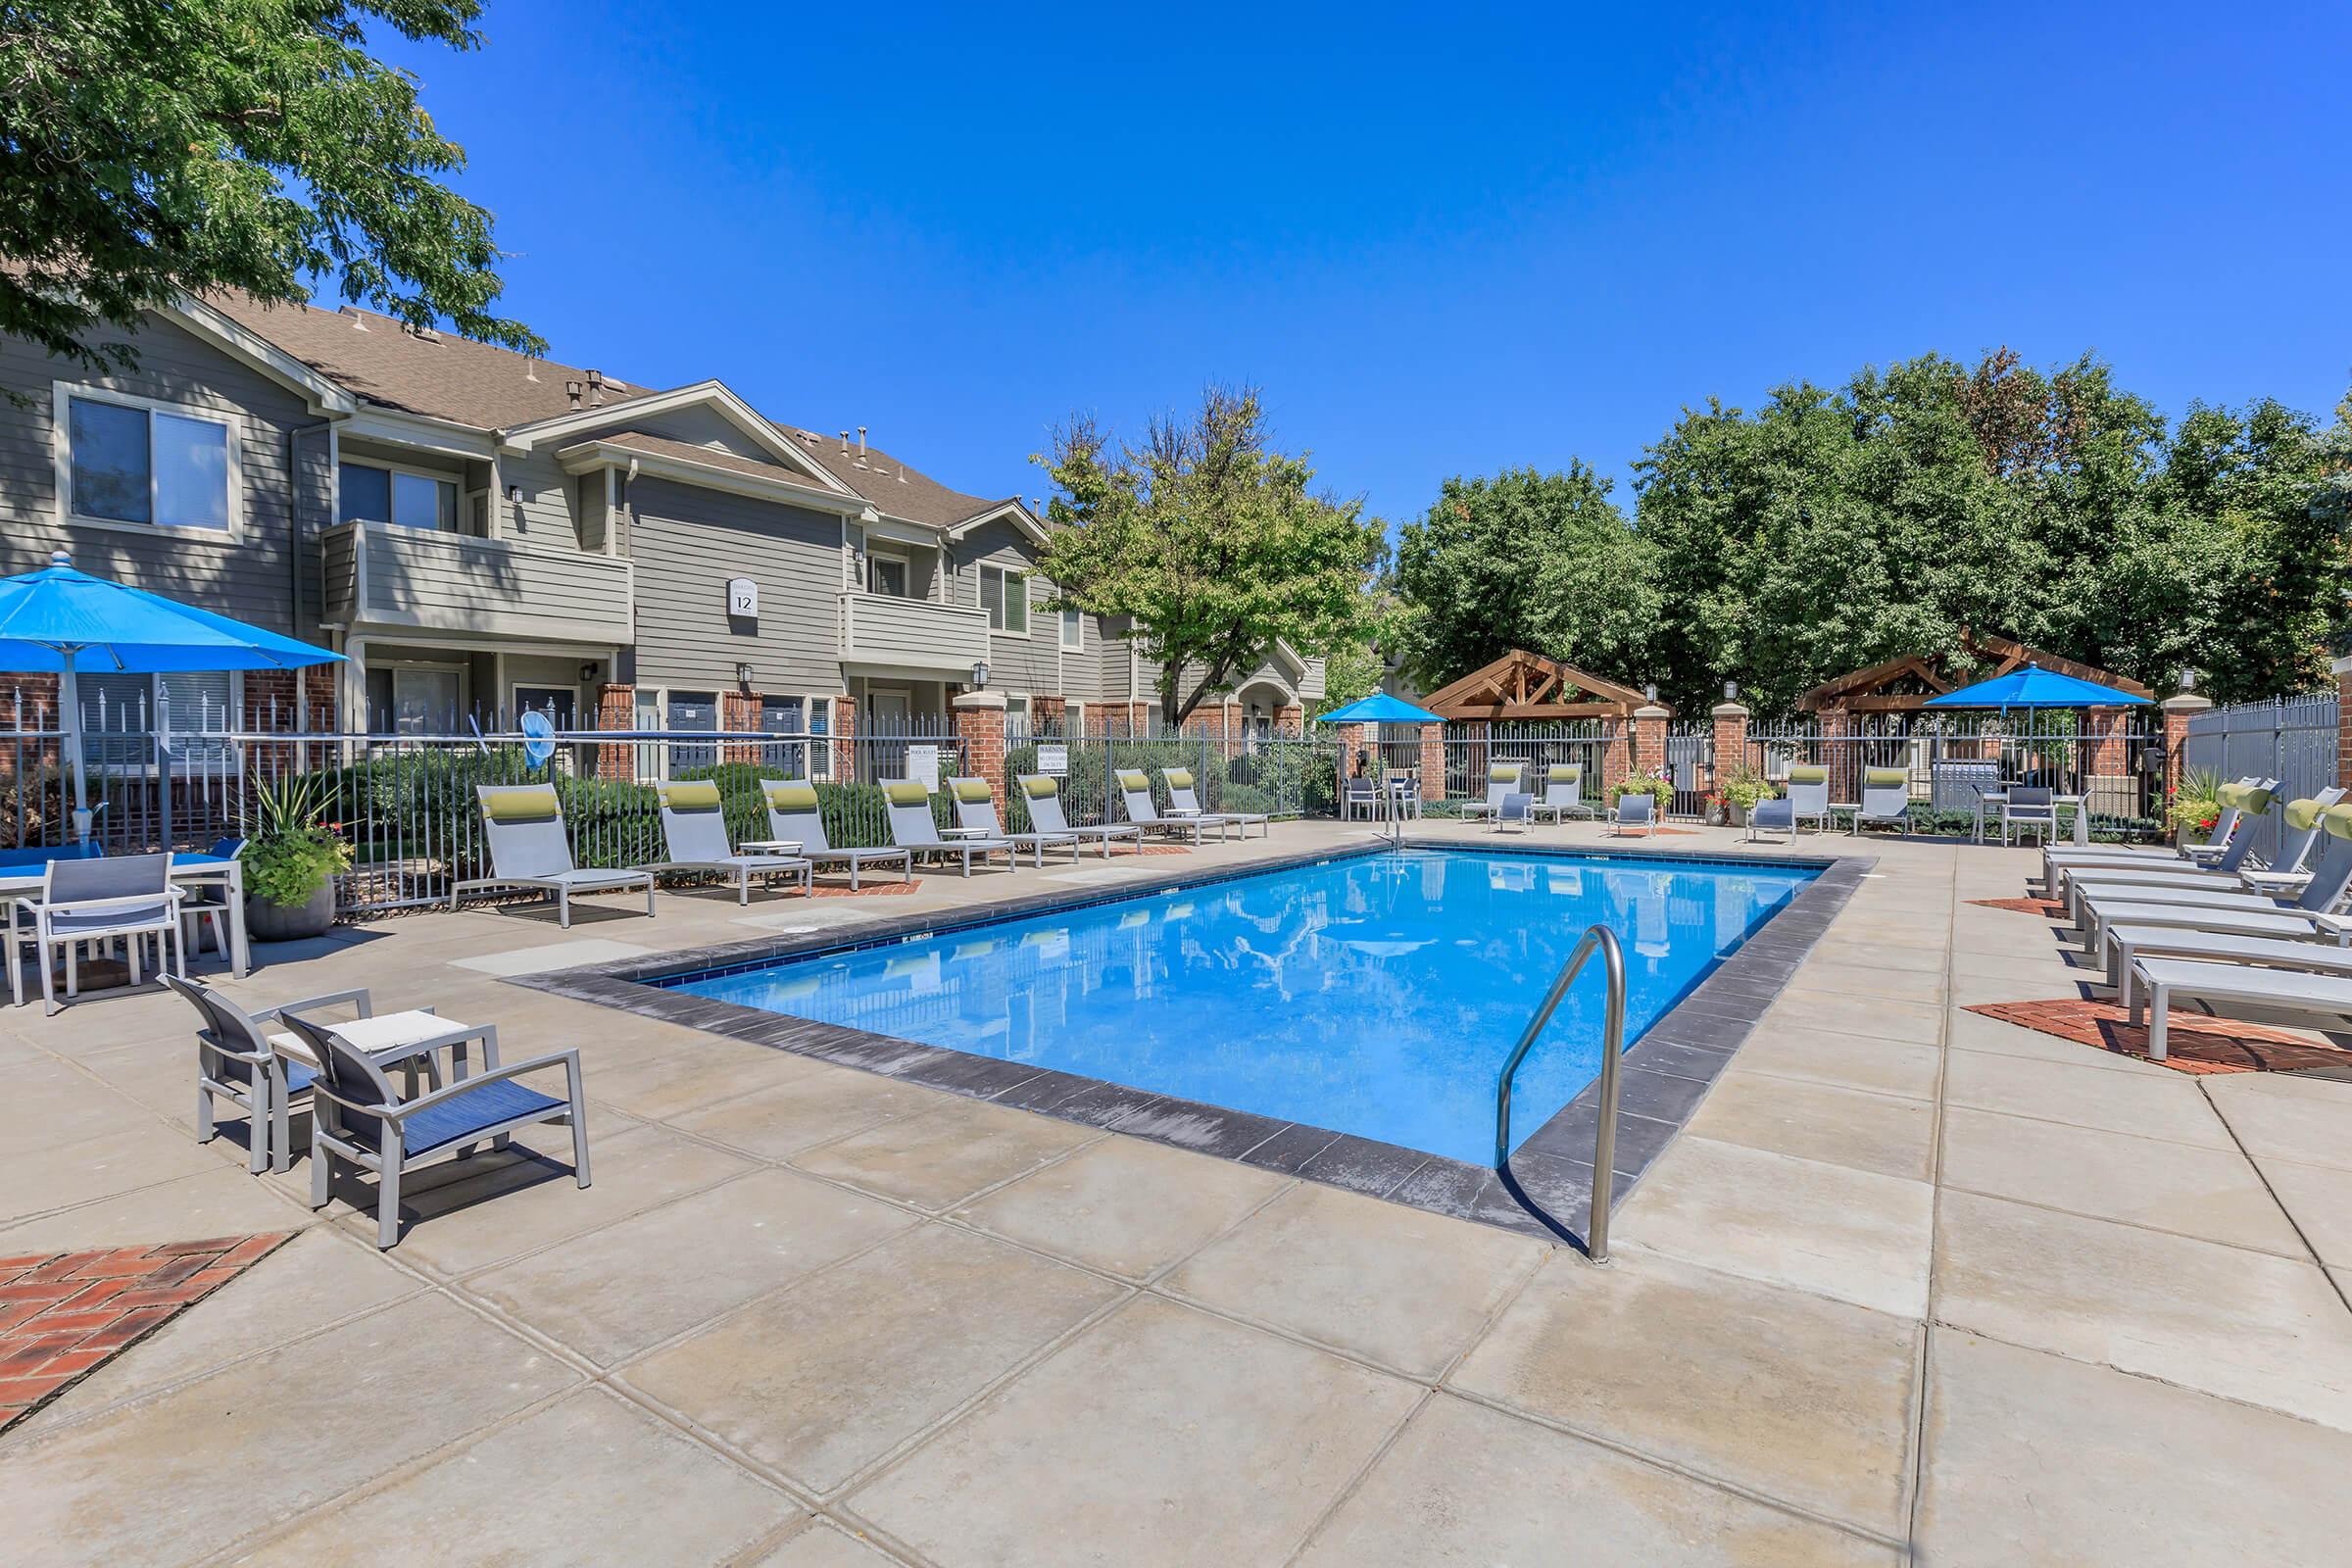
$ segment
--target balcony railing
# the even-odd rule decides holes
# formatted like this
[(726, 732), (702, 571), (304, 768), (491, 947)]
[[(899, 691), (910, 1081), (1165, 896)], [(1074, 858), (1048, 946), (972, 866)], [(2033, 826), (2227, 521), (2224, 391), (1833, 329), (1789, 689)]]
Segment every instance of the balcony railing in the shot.
[(947, 606), (925, 601), (850, 591), (839, 594), (839, 657), (843, 663), (868, 673), (911, 673), (945, 677), (967, 674), (973, 664), (989, 657), (989, 628), (986, 612), (976, 609)]
[(324, 621), (354, 628), (390, 627), (615, 643), (633, 638), (633, 571), (625, 559), (519, 545), (506, 541), (356, 520), (329, 530), (321, 537)]

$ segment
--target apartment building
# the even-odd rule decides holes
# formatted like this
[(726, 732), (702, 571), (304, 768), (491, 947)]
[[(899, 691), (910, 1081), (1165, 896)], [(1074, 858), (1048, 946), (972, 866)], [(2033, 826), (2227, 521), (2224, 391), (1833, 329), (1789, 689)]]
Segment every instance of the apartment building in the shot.
[[(921, 724), (985, 676), (1017, 726), (1152, 725), (1156, 675), (1119, 620), (1045, 610), (1053, 588), (1036, 574), (1046, 527), (1021, 497), (983, 498), (949, 488), (846, 425), (826, 431), (772, 419), (715, 378), (670, 389), (401, 325), (368, 311), (273, 307), (226, 297), (153, 314), (129, 339), (141, 358), (133, 373), (99, 375), (0, 339), (0, 571), (30, 570), (63, 546), (79, 565), (335, 648), (348, 662), (312, 676), (303, 721), (312, 727), (435, 733), (534, 709), (564, 728), (844, 732)], [(292, 702), (293, 676), (85, 677), (84, 687), (122, 713), (159, 701), (253, 719), (264, 705)], [(1231, 733), (1293, 722), (1321, 690), (1321, 663), (1277, 646), (1258, 668), (1200, 710), (1202, 724)]]

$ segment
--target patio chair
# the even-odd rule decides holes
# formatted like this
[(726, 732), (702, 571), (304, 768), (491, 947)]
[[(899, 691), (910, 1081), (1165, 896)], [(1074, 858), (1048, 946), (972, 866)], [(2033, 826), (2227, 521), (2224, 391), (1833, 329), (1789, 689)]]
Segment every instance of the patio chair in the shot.
[(1632, 836), (1632, 830), (1639, 827), (1643, 837), (1652, 836), (1657, 825), (1654, 796), (1643, 790), (1619, 796), (1609, 814), (1612, 831), (1619, 836)]
[(1792, 803), (1785, 796), (1761, 797), (1747, 811), (1744, 838), (1746, 842), (1755, 842), (1759, 833), (1775, 831), (1787, 833), (1792, 842), (1795, 836), (1794, 812)]
[(1862, 797), (1853, 820), (1853, 831), (1858, 835), (1871, 824), (1893, 825), (1907, 837), (1910, 823), (1909, 774), (1901, 767), (1870, 767), (1864, 771)]
[(1383, 780), (1383, 786), (1399, 816), (1419, 819), (1422, 815), (1422, 799), (1419, 775), (1409, 769), (1389, 769)]
[(1075, 862), (1080, 853), (1077, 835), (1067, 831), (1056, 832), (1035, 829), (1020, 833), (1007, 832), (1002, 827), (991, 789), (984, 779), (966, 776), (951, 777), (947, 781), (959, 826), (982, 837), (1030, 848), (1040, 868), (1047, 846), (1067, 847)]
[(899, 865), (904, 880), (911, 880), (912, 856), (907, 850), (892, 847), (836, 848), (829, 844), (814, 784), (800, 780), (762, 780), (761, 786), (767, 811), (770, 840), (744, 846), (747, 850), (785, 849), (820, 866), (847, 865), (853, 892), (860, 887), (860, 872), (866, 864)]
[[(139, 984), (145, 938), (155, 937), (159, 944), (158, 963), (173, 973), (186, 973), (178, 911), (182, 892), (171, 883), (172, 856), (167, 853), (99, 858), (50, 859), (45, 866), (41, 893), (36, 900), (21, 900), (18, 906), (32, 919), (30, 938), (40, 975), (46, 1013), (54, 1015), (61, 1005), (56, 993), (54, 953), (64, 949), (67, 1001), (78, 997), (77, 956), (83, 945), (107, 945), (120, 938), (124, 944), (130, 985)], [(12, 960), (12, 979), (19, 1001), (23, 992)]]
[(720, 790), (713, 780), (665, 783), (658, 786), (659, 812), (667, 859), (657, 870), (713, 872), (734, 882), (740, 906), (748, 906), (750, 884), (756, 876), (772, 883), (776, 877), (796, 877), (805, 896), (810, 891), (812, 863), (808, 858), (774, 853), (742, 853), (735, 849), (728, 835)]
[(2221, 809), (2214, 830), (2203, 845), (2185, 847), (2181, 852), (2184, 858), (2203, 862), (2217, 859), (2228, 852), (2234, 834), (2246, 830), (2248, 819), (2265, 814), (2273, 805), (2279, 779), (2260, 776), (2250, 776), (2221, 787), (2216, 794)]
[[(577, 1050), (553, 1052), (482, 1069), (418, 1095), (397, 1091), (374, 1058), (343, 1042), (329, 1022), (280, 1008), (280, 1021), (312, 1050), (321, 1066), (313, 1080), (311, 1208), (322, 1208), (329, 1202), (332, 1159), (377, 1173), (377, 1246), (386, 1250), (399, 1241), (400, 1191), (407, 1171), (440, 1158), (467, 1156), (481, 1143), (500, 1143), (519, 1128), (549, 1122), (568, 1125), (572, 1134), (574, 1177), (581, 1190), (591, 1183), (580, 1062)], [(560, 1100), (521, 1085), (516, 1079), (559, 1068), (564, 1073), (565, 1097)], [(487, 1050), (495, 1056), (495, 1028), (481, 1030)]]
[(1188, 817), (1199, 820), (1215, 820), (1233, 826), (1241, 838), (1248, 838), (1248, 826), (1253, 823), (1259, 827), (1261, 838), (1270, 833), (1270, 813), (1227, 810), (1206, 811), (1197, 799), (1194, 775), (1188, 768), (1163, 768), (1161, 774), (1171, 800), (1168, 815), (1172, 817)]
[(2292, 901), (2252, 893), (2183, 888), (2118, 887), (2112, 891), (2083, 887), (2077, 921), (2085, 931), (2083, 952), (2104, 960), (2113, 928), (2129, 925), (2185, 927), (2238, 935), (2313, 937), (2346, 935), (2334, 917), (2352, 883), (2352, 806), (2337, 805), (2324, 811), (2322, 824), (2327, 840), (2310, 881)]
[(1511, 831), (1525, 833), (1532, 826), (1535, 801), (1533, 795), (1523, 792), (1511, 792), (1503, 797), (1492, 818), (1491, 831)]
[(984, 865), (995, 853), (1006, 854), (1009, 867), (1017, 865), (1017, 847), (1005, 839), (969, 836), (950, 840), (942, 837), (933, 816), (929, 790), (920, 781), (897, 780), (883, 783), (893, 843), (914, 855), (940, 858), (960, 857), (962, 875), (969, 878), (974, 854), (980, 855)]
[(2318, 1028), (2340, 1029), (2352, 1018), (2352, 976), (2232, 963), (2196, 961), (2182, 958), (2141, 957), (2134, 964), (2137, 982), (2130, 1011), (2131, 1022), (2140, 1024), (2145, 1004), (2149, 1060), (2167, 1060), (2170, 1007), (2178, 1002), (2202, 1002), (2209, 1011), (2218, 1006), (2244, 1007), (2275, 1015), (2281, 1014)]
[(2352, 975), (2352, 948), (2306, 938), (2231, 934), (2186, 928), (2135, 925), (2113, 927), (2109, 933), (2110, 965), (2107, 982), (2118, 990), (2118, 1003), (2128, 1007), (2134, 1005), (2135, 961), (2147, 956)]
[(493, 871), (492, 876), (456, 881), (451, 890), (451, 910), (455, 912), (465, 892), (493, 887), (517, 887), (549, 891), (557, 900), (560, 926), (568, 929), (572, 895), (640, 887), (646, 892), (648, 917), (655, 913), (653, 873), (643, 868), (582, 870), (575, 865), (560, 802), (553, 784), (475, 787)]
[(1164, 837), (1189, 836), (1195, 847), (1200, 843), (1203, 830), (1208, 827), (1218, 827), (1220, 841), (1226, 836), (1221, 821), (1193, 817), (1162, 816), (1153, 803), (1149, 776), (1140, 770), (1118, 769), (1116, 775), (1128, 820), (1148, 834), (1155, 832)]
[(1023, 791), (1033, 827), (1046, 834), (1067, 834), (1081, 841), (1090, 839), (1099, 843), (1103, 857), (1107, 859), (1111, 841), (1141, 840), (1144, 828), (1132, 822), (1081, 825), (1070, 825), (1058, 789), (1058, 781), (1050, 775), (1017, 775), (1017, 785)]
[(1547, 817), (1556, 823), (1571, 817), (1591, 818), (1595, 815), (1594, 809), (1584, 802), (1582, 795), (1582, 765), (1574, 763), (1554, 763), (1547, 766), (1543, 800), (1534, 804), (1534, 813), (1540, 818)]
[(1792, 839), (1796, 830), (1795, 825), (1809, 818), (1816, 822), (1818, 831), (1826, 831), (1833, 825), (1830, 798), (1829, 774), (1826, 765), (1797, 764), (1789, 767), (1785, 798), (1789, 804)]
[(1343, 821), (1350, 820), (1359, 813), (1368, 818), (1379, 817), (1383, 806), (1379, 782), (1367, 774), (1343, 780), (1341, 790), (1341, 817)]
[(2004, 792), (2000, 812), (2001, 836), (2004, 847), (2011, 845), (2013, 831), (2031, 831), (2039, 835), (2045, 847), (2055, 835), (2057, 819), (2053, 789), (2045, 786), (2013, 785)]
[(202, 981), (166, 975), (163, 982), (196, 1010), (202, 1022), (197, 1035), (197, 1143), (210, 1143), (217, 1135), (216, 1101), (223, 1100), (245, 1111), (249, 1128), (248, 1172), (287, 1171), (291, 1162), (290, 1111), (293, 1101), (308, 1099), (316, 1070), (305, 1062), (289, 1060), (266, 1033), (288, 1008), (310, 1013), (337, 1005), (353, 1005), (359, 1018), (371, 1016), (370, 994), (365, 989), (320, 995), (249, 1012), (231, 999)]
[[(2212, 831), (2203, 844), (2174, 847), (2161, 845), (2145, 847), (2051, 845), (2043, 852), (2042, 887), (2054, 891), (2053, 876), (2059, 874), (2059, 868), (2079, 864), (2212, 859), (2227, 852), (2243, 809), (2238, 806), (2224, 803)], [(2278, 781), (2249, 776), (2232, 782), (2237, 786), (2275, 790)]]
[(1488, 786), (1484, 800), (1465, 803), (1460, 813), (1464, 820), (1473, 820), (1498, 812), (1503, 796), (1520, 789), (1525, 764), (1514, 761), (1491, 763), (1488, 769)]

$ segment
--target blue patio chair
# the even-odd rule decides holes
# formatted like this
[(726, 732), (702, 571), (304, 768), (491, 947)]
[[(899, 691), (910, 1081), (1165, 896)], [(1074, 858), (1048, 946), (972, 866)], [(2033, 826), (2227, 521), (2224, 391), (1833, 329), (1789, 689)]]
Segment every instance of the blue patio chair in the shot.
[(1831, 824), (1831, 811), (1829, 774), (1826, 766), (1815, 764), (1797, 764), (1789, 766), (1785, 799), (1788, 802), (1792, 824), (1809, 818), (1815, 821), (1818, 831), (1827, 831)]
[[(104, 858), (53, 858), (47, 863), (39, 899), (19, 904), (30, 915), (46, 1011), (53, 1016), (60, 1009), (52, 958), (55, 950), (64, 951), (67, 1001), (78, 996), (77, 956), (84, 945), (109, 946), (118, 938), (124, 943), (130, 984), (139, 983), (144, 939), (153, 935), (159, 942), (159, 967), (185, 973), (177, 908), (181, 893), (171, 884), (172, 856), (167, 853)], [(12, 981), (22, 1002), (16, 966), (11, 962)]]
[(266, 1167), (284, 1173), (291, 1165), (290, 1114), (292, 1102), (309, 1097), (316, 1070), (286, 1058), (264, 1032), (287, 1007), (313, 1011), (332, 1006), (353, 1005), (359, 1018), (372, 1015), (369, 993), (364, 989), (321, 995), (249, 1013), (223, 994), (201, 982), (166, 974), (163, 982), (195, 1008), (203, 1022), (197, 1034), (197, 1142), (209, 1143), (217, 1136), (216, 1100), (225, 1100), (245, 1112), (249, 1125), (249, 1171), (258, 1174)]
[[(581, 1190), (591, 1185), (580, 1062), (576, 1049), (549, 1053), (459, 1077), (420, 1096), (401, 1094), (372, 1057), (343, 1042), (330, 1023), (280, 1009), (280, 1020), (313, 1051), (321, 1066), (313, 1083), (311, 1208), (323, 1208), (329, 1200), (333, 1158), (377, 1173), (377, 1244), (386, 1250), (399, 1241), (400, 1187), (407, 1170), (445, 1157), (466, 1157), (482, 1143), (502, 1144), (516, 1129), (549, 1121), (571, 1129), (575, 1179)], [(566, 1097), (557, 1099), (522, 1086), (517, 1078), (561, 1067), (565, 1077)], [(495, 1055), (495, 1028), (480, 1031), (486, 1050)]]

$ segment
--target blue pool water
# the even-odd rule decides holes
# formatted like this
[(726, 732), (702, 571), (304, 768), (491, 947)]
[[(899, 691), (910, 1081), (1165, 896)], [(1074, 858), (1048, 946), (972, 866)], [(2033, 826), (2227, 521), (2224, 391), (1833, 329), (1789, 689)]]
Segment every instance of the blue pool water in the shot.
[[(1495, 1075), (1543, 993), (1589, 924), (1605, 921), (1620, 935), (1629, 970), (1628, 1043), (1816, 874), (1811, 869), (1726, 861), (1414, 850), (1329, 861), (730, 972), (656, 982), (699, 996), (1039, 1066), (1359, 1135), (1476, 1163), (1491, 1160)], [(1604, 984), (1597, 962), (1582, 975), (1519, 1075), (1513, 1124), (1523, 1135), (1540, 1127), (1598, 1072)]]

